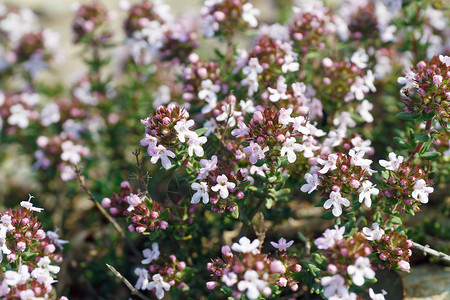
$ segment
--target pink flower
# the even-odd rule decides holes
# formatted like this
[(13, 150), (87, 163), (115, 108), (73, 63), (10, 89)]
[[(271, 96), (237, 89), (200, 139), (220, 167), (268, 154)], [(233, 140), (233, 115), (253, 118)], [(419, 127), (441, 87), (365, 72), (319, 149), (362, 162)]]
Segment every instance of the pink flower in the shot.
[(215, 186), (211, 187), (211, 190), (215, 192), (219, 192), (221, 198), (226, 198), (229, 196), (229, 192), (228, 189), (234, 189), (236, 185), (236, 184), (232, 182), (228, 182), (228, 180), (227, 176), (222, 174), (217, 177), (217, 183)]
[(282, 238), (280, 238), (278, 242), (278, 243), (271, 241), (271, 245), (280, 251), (285, 251), (295, 242), (292, 240), (286, 243), (286, 239)]

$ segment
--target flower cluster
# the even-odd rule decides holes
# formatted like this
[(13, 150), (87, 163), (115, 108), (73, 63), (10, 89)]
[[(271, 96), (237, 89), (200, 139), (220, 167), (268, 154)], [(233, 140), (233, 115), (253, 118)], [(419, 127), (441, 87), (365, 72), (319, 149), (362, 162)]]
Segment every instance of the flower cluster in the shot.
[(97, 2), (93, 2), (92, 4), (84, 4), (79, 6), (76, 10), (76, 15), (72, 25), (72, 29), (75, 35), (74, 40), (75, 43), (83, 42), (87, 42), (94, 38), (98, 38), (101, 42), (106, 42), (111, 38), (111, 33), (105, 27), (106, 22), (111, 19), (111, 16), (105, 8), (104, 6)]
[(201, 112), (204, 114), (211, 112), (217, 105), (219, 92), (221, 92), (223, 87), (221, 82), (219, 65), (217, 62), (201, 61), (198, 55), (193, 53), (188, 57), (190, 64), (185, 66), (183, 70), (182, 95), (183, 100), (187, 102), (192, 108), (201, 107)]
[(216, 155), (213, 155), (210, 160), (206, 159), (200, 159), (200, 166), (196, 180), (191, 185), (192, 190), (195, 191), (190, 203), (194, 204), (199, 203), (201, 199), (204, 204), (211, 203), (211, 209), (220, 213), (222, 213), (227, 209), (232, 212), (237, 209), (236, 200), (244, 197), (242, 190), (246, 183), (246, 178), (242, 172), (233, 172), (230, 166), (219, 161)]
[(135, 268), (134, 273), (139, 277), (134, 288), (141, 290), (149, 290), (153, 291), (158, 299), (163, 299), (165, 292), (169, 291), (174, 285), (179, 291), (187, 288), (187, 284), (183, 282), (184, 278), (184, 274), (183, 270), (186, 270), (186, 263), (183, 261), (179, 261), (175, 255), (166, 255), (161, 256), (158, 243), (152, 243), (152, 249), (148, 248), (143, 250), (144, 259), (140, 262), (144, 265), (150, 265), (148, 266)]
[(133, 193), (131, 186), (128, 182), (125, 181), (120, 184), (121, 190), (120, 194), (113, 194), (112, 196), (103, 198), (102, 203), (103, 207), (108, 209), (112, 216), (124, 216), (131, 223), (128, 227), (130, 232), (147, 233), (147, 234), (158, 230), (165, 230), (168, 226), (167, 218), (162, 218), (161, 214), (162, 210), (161, 205), (155, 201), (151, 201), (145, 196), (138, 193)]
[(291, 38), (294, 42), (296, 51), (300, 51), (301, 54), (306, 54), (310, 51), (324, 49), (328, 43), (328, 40), (336, 33), (337, 25), (336, 15), (332, 14), (328, 8), (324, 6), (322, 2), (314, 2), (301, 6), (303, 7), (297, 7), (293, 9), (295, 14), (293, 18), (292, 23), (289, 28), (289, 31)]
[(304, 158), (310, 158), (316, 155), (313, 153), (319, 149), (315, 136), (321, 136), (322, 132), (313, 125), (303, 116), (291, 117), (292, 109), (286, 109), (282, 108), (279, 112), (273, 107), (266, 107), (261, 111), (256, 111), (253, 116), (248, 125), (241, 121), (238, 122), (238, 128), (234, 129), (231, 134), (237, 138), (244, 138), (248, 145), (236, 153), (236, 159), (240, 159), (249, 153), (248, 161), (252, 164), (256, 164), (258, 160), (276, 160), (277, 158), (286, 156), (289, 163), (294, 163), (297, 158), (296, 152), (303, 152)]
[(270, 296), (274, 288), (280, 288), (289, 287), (293, 292), (298, 290), (298, 282), (292, 278), (292, 275), (301, 271), (302, 267), (298, 264), (296, 259), (287, 254), (287, 248), (291, 246), (293, 241), (286, 243), (285, 239), (281, 238), (278, 243), (272, 242), (272, 244), (278, 251), (274, 254), (266, 254), (260, 253), (260, 240), (251, 241), (246, 237), (241, 237), (238, 243), (234, 243), (231, 247), (227, 246), (222, 246), (222, 258), (214, 259), (207, 267), (211, 274), (211, 281), (207, 282), (207, 288), (212, 290), (220, 286), (226, 286), (234, 298), (240, 298), (244, 293), (248, 299), (258, 299), (261, 294), (265, 296)]
[(201, 13), (203, 20), (201, 28), (205, 37), (212, 37), (216, 35), (230, 38), (236, 30), (241, 30), (249, 28), (256, 28), (258, 24), (257, 18), (260, 14), (259, 10), (255, 8), (251, 2), (247, 0), (205, 0), (203, 8), (201, 9)]
[(197, 132), (192, 130), (195, 124), (194, 120), (188, 120), (189, 115), (185, 109), (175, 104), (172, 104), (167, 107), (162, 106), (147, 118), (141, 121), (145, 126), (146, 136), (141, 141), (141, 146), (148, 146), (147, 151), (153, 165), (160, 159), (162, 165), (166, 170), (173, 166), (169, 158), (175, 158), (176, 154), (183, 150), (187, 150), (188, 155), (191, 157), (195, 154), (197, 157), (201, 157), (205, 154), (202, 145), (206, 143), (207, 138), (203, 136), (199, 136)]
[(131, 5), (128, 1), (121, 1), (121, 8), (129, 13), (124, 23), (124, 28), (127, 38), (125, 43), (131, 56), (136, 64), (145, 66), (157, 59), (162, 61), (166, 60), (174, 62), (184, 61), (189, 54), (197, 47), (196, 41), (197, 35), (191, 27), (190, 23), (175, 18), (170, 12), (170, 7), (161, 2), (153, 3), (145, 1)]
[(427, 60), (421, 61), (404, 76), (399, 78), (398, 82), (405, 85), (400, 92), (402, 96), (401, 100), (405, 105), (405, 112), (409, 114), (418, 114), (423, 112), (436, 114), (438, 120), (445, 126), (448, 122), (450, 118), (450, 56), (439, 55), (434, 57), (429, 61)]
[(298, 61), (298, 55), (293, 50), (293, 46), (291, 42), (286, 28), (281, 28), (281, 33), (277, 31), (276, 25), (272, 25), (272, 27), (268, 27), (267, 30), (263, 30), (257, 38), (255, 44), (250, 52), (242, 51), (239, 60), (238, 69), (242, 68), (242, 74), (246, 77), (241, 81), (241, 85), (247, 87), (247, 93), (250, 97), (257, 93), (260, 89), (258, 84), (262, 83), (264, 87), (270, 87), (278, 89), (276, 84), (279, 77), (275, 74), (287, 74), (299, 71), (300, 65)]
[(382, 174), (381, 178), (384, 185), (383, 193), (386, 198), (386, 205), (392, 208), (392, 212), (396, 211), (403, 212), (408, 212), (409, 214), (413, 214), (418, 211), (421, 204), (425, 204), (429, 201), (428, 197), (434, 190), (431, 180), (427, 178), (430, 174), (422, 169), (409, 163), (403, 161), (403, 156), (396, 156), (392, 151), (389, 155), (389, 161), (384, 160), (380, 160), (380, 165), (387, 169)]
[(364, 202), (365, 206), (370, 208), (372, 204), (371, 195), (379, 195), (379, 190), (370, 181), (370, 175), (376, 171), (369, 169), (372, 161), (364, 158), (365, 152), (361, 150), (357, 152), (352, 148), (348, 154), (340, 153), (333, 153), (328, 155), (327, 159), (318, 158), (317, 161), (322, 167), (315, 167), (313, 172), (305, 174), (307, 183), (301, 187), (301, 191), (310, 193), (316, 189), (322, 190), (322, 196), (329, 199), (324, 202), (324, 208), (328, 209), (333, 206), (332, 212), (335, 217), (342, 215), (342, 205), (349, 208), (352, 193), (359, 193), (358, 199), (360, 203)]
[(5, 299), (56, 299), (56, 293), (52, 286), (57, 280), (55, 280), (56, 274), (60, 272), (60, 267), (53, 263), (62, 263), (62, 256), (58, 252), (57, 247), (62, 249), (62, 245), (67, 243), (67, 241), (60, 239), (57, 230), (45, 232), (42, 228), (41, 224), (33, 214), (33, 212), (42, 212), (42, 208), (34, 207), (31, 202), (32, 196), (30, 196), (29, 201), (21, 201), (21, 209), (17, 210), (10, 209), (0, 214), (0, 262), (2, 262), (1, 270), (3, 279), (0, 284), (0, 295)]
[(378, 223), (372, 223), (372, 229), (364, 227), (362, 232), (366, 235), (366, 239), (369, 240), (375, 251), (379, 254), (380, 264), (391, 269), (398, 269), (402, 271), (409, 271), (410, 268), (409, 259), (412, 254), (410, 248), (412, 244), (410, 240), (407, 240), (406, 236), (400, 233), (392, 231), (386, 232), (380, 227)]
[(345, 227), (339, 227), (337, 225), (335, 229), (326, 229), (322, 237), (316, 239), (315, 244), (317, 248), (323, 251), (328, 263), (327, 270), (321, 275), (330, 275), (321, 277), (321, 283), (324, 287), (323, 293), (326, 298), (334, 297), (340, 297), (340, 299), (347, 297), (352, 298), (356, 298), (356, 294), (349, 292), (350, 285), (363, 286), (366, 281), (375, 279), (375, 270), (372, 266), (369, 256), (372, 252), (372, 248), (362, 233), (358, 233), (347, 238), (344, 237), (345, 231)]
[(11, 76), (13, 68), (22, 67), (31, 77), (35, 77), (38, 73), (48, 67), (48, 63), (59, 55), (59, 35), (48, 28), (42, 29), (37, 21), (37, 17), (34, 12), (27, 8), (13, 9), (5, 9), (0, 15), (0, 34), (2, 37), (0, 44), (0, 77), (7, 76)]

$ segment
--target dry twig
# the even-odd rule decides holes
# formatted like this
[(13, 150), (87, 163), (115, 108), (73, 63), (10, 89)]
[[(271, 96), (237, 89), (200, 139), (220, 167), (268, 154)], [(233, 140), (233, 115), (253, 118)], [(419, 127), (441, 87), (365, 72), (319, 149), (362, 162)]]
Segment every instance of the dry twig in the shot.
[(136, 166), (138, 170), (138, 174), (140, 181), (142, 187), (144, 191), (146, 196), (151, 200), (151, 198), (148, 189), (148, 184), (145, 180), (143, 175), (142, 170), (141, 162), (139, 158), (140, 153), (140, 149), (136, 148), (134, 152), (131, 153), (136, 157)]
[(424, 246), (414, 242), (412, 242), (412, 248), (419, 249), (417, 250), (423, 251), (424, 255), (430, 255), (438, 258), (448, 263), (450, 263), (450, 256), (442, 252), (440, 252), (431, 248), (427, 245)]
[(113, 224), (114, 227), (119, 234), (121, 238), (122, 238), (126, 237), (122, 229), (118, 224), (112, 217), (96, 200), (93, 196), (92, 194), (87, 187), (85, 183), (84, 177), (81, 175), (81, 171), (78, 167), (77, 165), (74, 165), (75, 170), (80, 185), (88, 196), (89, 199), (94, 203), (96, 207), (100, 212), (109, 222)]
[(139, 297), (142, 299), (146, 300), (150, 300), (151, 299), (147, 297), (138, 291), (123, 275), (118, 272), (115, 268), (108, 264), (106, 264), (106, 265), (111, 272), (114, 273), (115, 276), (130, 290), (131, 294)]

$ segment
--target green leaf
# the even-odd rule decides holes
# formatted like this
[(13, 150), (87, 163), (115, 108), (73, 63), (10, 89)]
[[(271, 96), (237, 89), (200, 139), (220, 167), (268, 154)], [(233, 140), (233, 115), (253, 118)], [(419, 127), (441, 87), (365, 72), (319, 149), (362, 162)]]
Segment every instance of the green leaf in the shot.
[(390, 219), (391, 223), (394, 224), (398, 224), (398, 225), (402, 224), (402, 220), (398, 217), (396, 216), (392, 216)]
[(160, 218), (161, 220), (168, 221), (170, 214), (170, 212), (169, 208), (167, 208), (161, 213)]
[(430, 160), (434, 159), (442, 155), (441, 154), (440, 152), (428, 152), (421, 155), (421, 156), (423, 159)]
[(414, 134), (414, 137), (417, 142), (426, 142), (430, 140), (430, 138), (427, 134), (423, 133), (417, 133), (419, 134)]
[(265, 164), (265, 160), (258, 160), (255, 165), (255, 166), (260, 167), (261, 167)]
[(234, 218), (237, 219), (239, 219), (239, 210), (237, 206), (236, 208), (233, 212), (232, 211), (230, 215)]
[(399, 147), (399, 148), (403, 149), (407, 149), (410, 148), (408, 144), (402, 139), (399, 137), (394, 137), (394, 141)]
[(330, 220), (334, 219), (335, 217), (332, 213), (332, 211), (328, 211), (324, 213), (320, 216), (321, 219)]
[(200, 128), (194, 131), (198, 134), (196, 135), (200, 136), (202, 135), (209, 129), (206, 127), (202, 127), (204, 128)]
[(273, 204), (273, 200), (270, 198), (266, 198), (266, 200), (265, 205), (267, 209), (268, 209), (272, 208)]
[(420, 117), (420, 115), (408, 114), (410, 113), (403, 112), (399, 112), (401, 113), (397, 113), (396, 116), (397, 118), (407, 120), (412, 120), (416, 119)]
[(285, 196), (290, 194), (291, 190), (289, 188), (285, 188), (275, 192), (275, 196), (278, 197), (280, 197)]

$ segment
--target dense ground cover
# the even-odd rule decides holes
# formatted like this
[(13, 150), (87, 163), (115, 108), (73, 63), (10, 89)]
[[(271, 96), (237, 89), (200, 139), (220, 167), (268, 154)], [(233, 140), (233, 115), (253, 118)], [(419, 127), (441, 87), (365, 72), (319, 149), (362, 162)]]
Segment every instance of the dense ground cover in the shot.
[[(264, 13), (277, 18), (279, 23), (264, 21), (256, 4), (246, 0), (206, 0), (197, 15), (173, 15), (163, 1), (118, 2), (118, 11), (108, 10), (99, 2), (73, 6), (72, 42), (79, 47), (80, 75), (70, 84), (44, 76), (64, 64), (59, 35), (39, 24), (39, 16), (25, 7), (0, 6), (0, 170), (2, 207), (0, 229), (0, 295), (7, 299), (73, 299), (171, 298), (176, 299), (278, 299), (320, 297), (328, 299), (399, 299), (389, 284), (375, 284), (386, 270), (409, 272), (413, 263), (425, 252), (436, 263), (448, 264), (450, 203), (448, 198), (450, 150), (449, 134), (450, 62), (448, 6), (439, 1), (273, 1), (273, 11)], [(123, 25), (121, 34), (112, 29), (117, 21)]]

